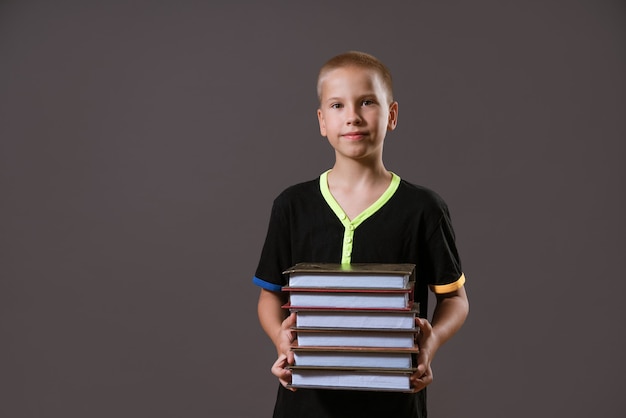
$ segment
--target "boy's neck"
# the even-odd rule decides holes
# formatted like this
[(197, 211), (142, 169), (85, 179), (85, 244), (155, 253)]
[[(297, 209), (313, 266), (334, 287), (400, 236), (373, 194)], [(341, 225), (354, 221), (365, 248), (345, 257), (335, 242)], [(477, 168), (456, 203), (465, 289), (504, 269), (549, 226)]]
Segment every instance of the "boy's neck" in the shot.
[(352, 161), (353, 164), (338, 164), (337, 161), (332, 169), (328, 174), (327, 179), (329, 190), (332, 195), (349, 219), (353, 219), (362, 213), (381, 197), (390, 185), (392, 178), (391, 172), (387, 171), (382, 163), (378, 165), (369, 165), (359, 164), (355, 161)]
[(375, 185), (381, 183), (389, 183), (391, 179), (391, 173), (387, 170), (382, 162), (374, 164), (364, 164), (360, 162), (352, 160), (348, 161), (341, 161), (337, 160), (334, 165), (330, 173), (328, 178), (330, 182), (337, 186), (344, 187), (354, 187), (371, 185)]

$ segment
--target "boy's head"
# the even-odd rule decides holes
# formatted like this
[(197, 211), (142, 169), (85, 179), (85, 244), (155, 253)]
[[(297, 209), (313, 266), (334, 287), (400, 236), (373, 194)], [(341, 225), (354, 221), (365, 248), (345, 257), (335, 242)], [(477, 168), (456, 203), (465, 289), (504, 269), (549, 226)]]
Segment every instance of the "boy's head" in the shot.
[(322, 96), (322, 84), (326, 75), (335, 69), (349, 67), (356, 67), (375, 71), (378, 74), (387, 94), (388, 105), (393, 102), (393, 89), (391, 73), (387, 67), (379, 60), (375, 57), (369, 54), (357, 51), (348, 51), (332, 58), (325, 63), (321, 68), (318, 76), (317, 87), (318, 100), (321, 102)]
[(394, 130), (397, 124), (398, 103), (393, 100), (390, 74), (387, 68), (378, 60), (372, 56), (361, 52), (347, 52), (331, 59), (322, 67), (318, 80), (318, 92), (320, 103), (317, 113), (321, 136), (326, 137), (336, 152), (337, 159), (345, 157), (351, 160), (369, 161), (378, 164), (382, 158), (382, 148), (387, 131)]

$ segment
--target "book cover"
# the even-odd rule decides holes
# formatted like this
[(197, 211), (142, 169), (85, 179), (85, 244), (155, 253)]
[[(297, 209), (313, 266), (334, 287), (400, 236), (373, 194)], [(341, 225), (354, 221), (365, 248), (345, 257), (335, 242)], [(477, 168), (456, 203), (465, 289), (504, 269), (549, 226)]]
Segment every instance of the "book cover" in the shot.
[(415, 345), (415, 335), (419, 332), (418, 328), (404, 330), (394, 329), (377, 329), (367, 330), (363, 329), (315, 328), (309, 328), (295, 327), (291, 329), (296, 330), (298, 346), (324, 346), (328, 347), (335, 346), (366, 347), (380, 347), (413, 348)]
[(363, 390), (392, 391), (403, 391), (407, 392), (411, 390), (410, 381), (410, 377), (414, 370), (400, 369), (386, 369), (368, 370), (344, 367), (338, 368), (312, 367), (298, 366), (289, 366), (292, 373), (292, 381), (289, 387), (300, 388), (314, 388), (337, 389)]
[(284, 308), (296, 313), (296, 326), (307, 328), (325, 328), (329, 327), (340, 328), (385, 329), (413, 329), (415, 326), (415, 318), (419, 313), (419, 303), (413, 303), (410, 308), (404, 309), (343, 309), (339, 310), (334, 308), (291, 307), (285, 304)]
[(377, 369), (411, 369), (416, 363), (416, 356), (419, 351), (418, 347), (405, 348), (351, 347), (301, 347), (296, 344), (290, 348), (294, 352), (295, 366), (335, 367), (347, 367)]
[(356, 263), (352, 264), (321, 263), (298, 263), (282, 273), (289, 276), (289, 287), (298, 287), (361, 288), (406, 288), (407, 284), (415, 279), (415, 264), (409, 264)]
[(411, 286), (399, 289), (347, 289), (325, 288), (305, 288), (283, 287), (283, 291), (289, 292), (290, 305), (296, 307), (363, 308), (409, 309), (413, 301), (413, 287), (411, 282)]

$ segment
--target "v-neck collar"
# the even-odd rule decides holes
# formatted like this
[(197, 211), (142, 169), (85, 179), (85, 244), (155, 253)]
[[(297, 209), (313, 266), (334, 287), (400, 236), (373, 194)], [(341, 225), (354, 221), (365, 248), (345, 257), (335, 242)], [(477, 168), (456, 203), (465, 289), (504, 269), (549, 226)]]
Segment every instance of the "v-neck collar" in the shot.
[(351, 221), (350, 219), (335, 199), (330, 190), (328, 183), (328, 173), (332, 170), (328, 170), (320, 175), (320, 190), (326, 202), (338, 218), (346, 228), (355, 228), (375, 213), (388, 202), (398, 188), (401, 178), (391, 171), (392, 177), (391, 182), (383, 194), (372, 204), (353, 219)]

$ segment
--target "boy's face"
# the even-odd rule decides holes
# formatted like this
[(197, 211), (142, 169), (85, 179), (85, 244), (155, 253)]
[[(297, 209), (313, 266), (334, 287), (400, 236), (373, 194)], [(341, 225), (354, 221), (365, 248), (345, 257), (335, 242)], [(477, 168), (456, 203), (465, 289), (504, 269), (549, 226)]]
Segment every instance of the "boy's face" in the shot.
[(398, 107), (397, 102), (390, 102), (380, 76), (375, 70), (351, 66), (336, 69), (329, 72), (322, 78), (320, 106), (317, 112), (321, 135), (328, 138), (331, 145), (335, 150), (337, 158), (346, 158), (357, 160), (373, 158), (382, 160), (382, 150), (386, 131), (395, 129), (397, 123)]

